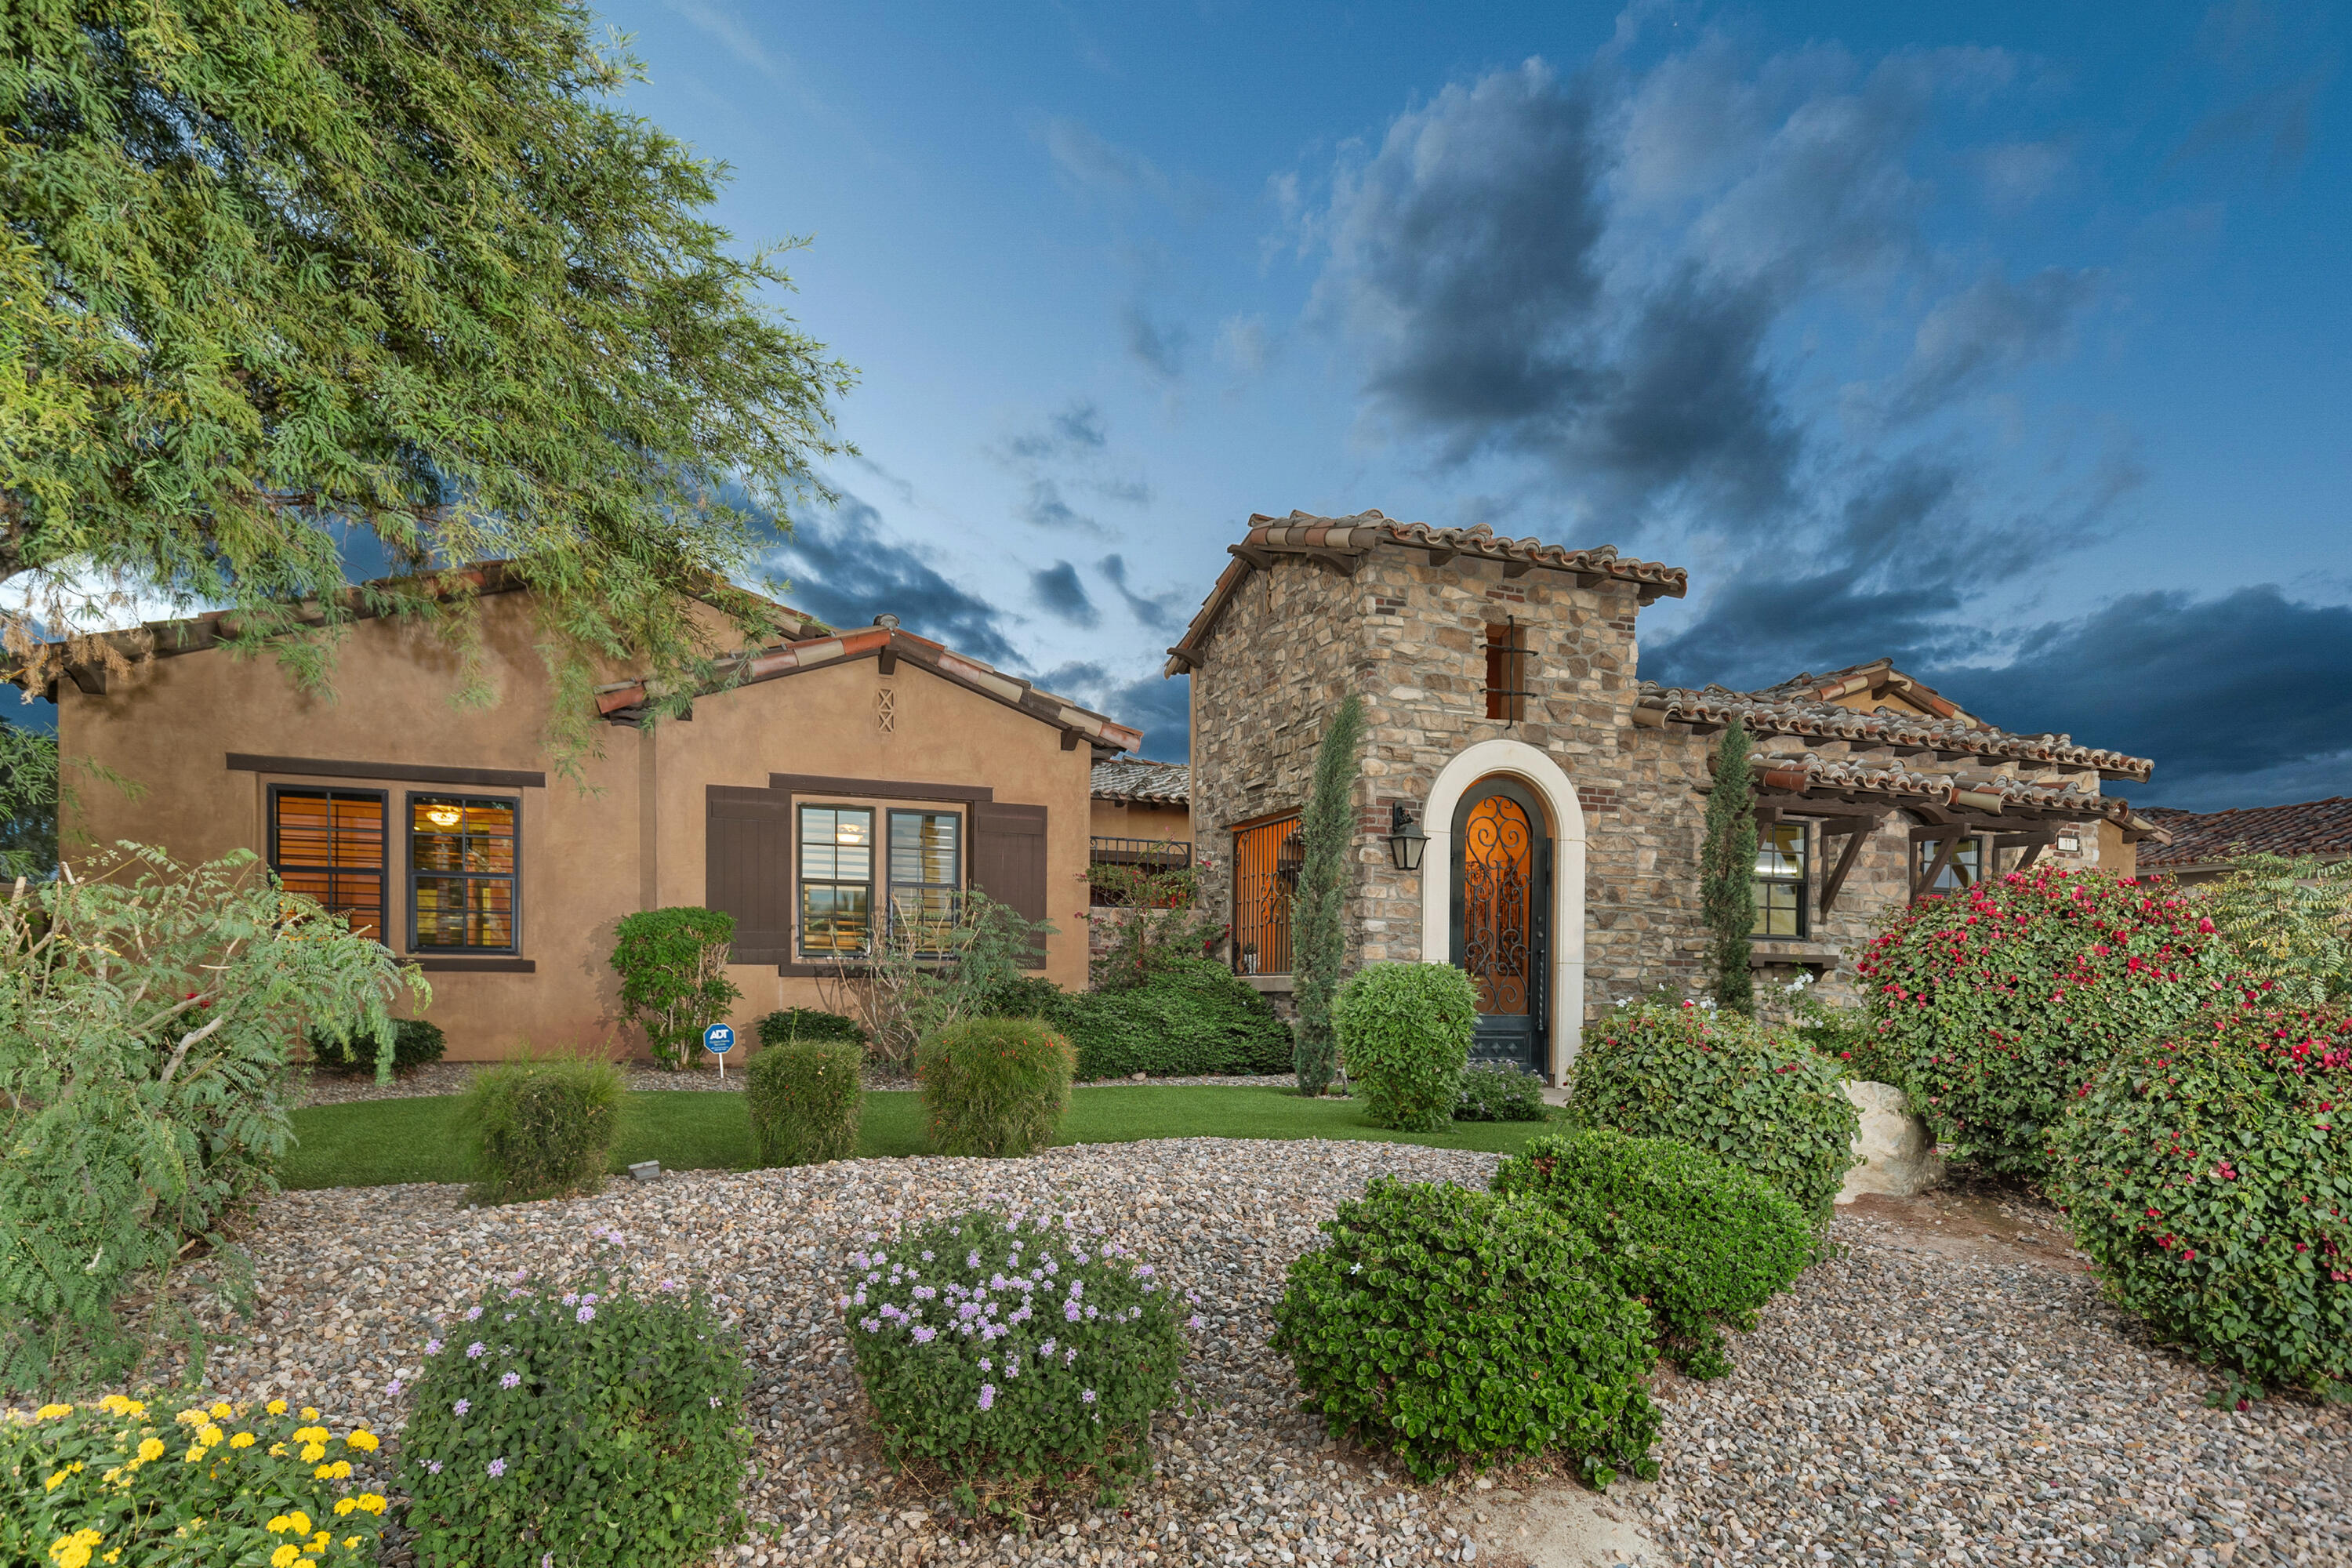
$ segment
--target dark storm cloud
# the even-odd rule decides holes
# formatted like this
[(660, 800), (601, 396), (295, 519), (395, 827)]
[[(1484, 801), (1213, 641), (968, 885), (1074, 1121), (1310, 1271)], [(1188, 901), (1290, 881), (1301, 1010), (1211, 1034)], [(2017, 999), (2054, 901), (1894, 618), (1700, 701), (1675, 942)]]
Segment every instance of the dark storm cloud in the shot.
[(1131, 615), (1139, 624), (1156, 632), (1171, 633), (1179, 626), (1181, 611), (1192, 596), (1184, 588), (1170, 588), (1148, 596), (1134, 591), (1123, 555), (1114, 553), (1098, 562), (1097, 569), (1120, 595)]
[(1048, 690), (1067, 697), (1121, 723), (1140, 729), (1145, 738), (1135, 754), (1163, 761), (1185, 762), (1189, 754), (1189, 678), (1165, 679), (1155, 672), (1136, 679), (1123, 679), (1097, 661), (1076, 661), (1050, 668), (1036, 677), (1036, 683)]
[(1043, 529), (1100, 533), (1105, 531), (1093, 518), (1072, 508), (1066, 500), (1058, 482), (1051, 478), (1040, 477), (1030, 480), (1024, 499), (1017, 507), (1017, 515), (1024, 521)]
[(1058, 618), (1084, 628), (1092, 628), (1099, 624), (1099, 615), (1072, 563), (1062, 560), (1050, 568), (1031, 573), (1031, 589), (1038, 603)]
[(916, 551), (891, 539), (877, 510), (845, 490), (833, 509), (811, 510), (797, 522), (791, 535), (768, 551), (768, 564), (789, 579), (791, 602), (845, 630), (870, 625), (877, 614), (895, 613), (906, 628), (992, 663), (1011, 663), (1018, 658), (1007, 634), (1003, 610), (947, 580)]
[(1912, 360), (1891, 391), (1888, 417), (1899, 421), (1919, 417), (1993, 380), (2063, 349), (2075, 318), (2097, 290), (2095, 273), (2051, 268), (2016, 283), (1995, 272), (1931, 310), (1916, 329)]

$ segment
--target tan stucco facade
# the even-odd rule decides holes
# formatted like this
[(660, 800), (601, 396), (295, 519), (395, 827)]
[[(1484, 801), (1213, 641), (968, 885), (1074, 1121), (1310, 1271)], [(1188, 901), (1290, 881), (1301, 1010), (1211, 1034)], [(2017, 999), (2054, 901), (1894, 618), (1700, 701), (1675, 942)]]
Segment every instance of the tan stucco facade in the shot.
[[(245, 849), (269, 856), (272, 786), (383, 792), (386, 802), (385, 941), (396, 952), (412, 955), (404, 813), (411, 794), (452, 794), (519, 802), (516, 952), (494, 957), (421, 956), (434, 996), (425, 1015), (446, 1029), (453, 1059), (495, 1059), (528, 1044), (638, 1055), (643, 1043), (621, 1024), (610, 957), (619, 920), (643, 908), (706, 903), (709, 787), (770, 792), (793, 803), (917, 807), (961, 814), (964, 874), (969, 879), (975, 800), (1045, 808), (1045, 913), (1061, 933), (1048, 941), (1044, 976), (1072, 989), (1087, 984), (1090, 748), (1034, 715), (909, 661), (855, 657), (699, 699), (690, 719), (639, 728), (601, 727), (602, 754), (584, 761), (576, 782), (560, 776), (543, 747), (551, 690), (524, 595), (484, 598), (481, 617), (491, 701), (477, 708), (452, 703), (463, 678), (456, 653), (417, 626), (377, 619), (352, 626), (336, 658), (332, 695), (301, 691), (278, 664), (211, 650), (148, 660), (92, 693), (63, 681), (58, 689), (60, 748), (132, 781), (137, 795), (87, 784), (64, 825), (68, 857), (121, 839), (159, 845), (184, 862)], [(739, 1029), (775, 1007), (824, 1005), (811, 962), (733, 963)]]
[(1139, 839), (1191, 844), (1192, 837), (1189, 808), (1181, 804), (1108, 800), (1097, 797), (1091, 801), (1090, 836), (1100, 837)]

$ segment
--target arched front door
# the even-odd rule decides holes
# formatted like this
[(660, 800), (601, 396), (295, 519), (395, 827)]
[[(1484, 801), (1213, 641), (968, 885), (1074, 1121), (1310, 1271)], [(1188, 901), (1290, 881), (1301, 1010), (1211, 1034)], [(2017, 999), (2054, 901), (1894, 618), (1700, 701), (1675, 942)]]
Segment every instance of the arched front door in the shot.
[(1513, 1061), (1538, 1073), (1546, 1070), (1546, 972), (1549, 947), (1551, 845), (1543, 811), (1531, 790), (1514, 779), (1491, 775), (1470, 787), (1456, 808), (1452, 827), (1452, 962), (1468, 973), (1477, 992), (1479, 1015), (1473, 1058)]

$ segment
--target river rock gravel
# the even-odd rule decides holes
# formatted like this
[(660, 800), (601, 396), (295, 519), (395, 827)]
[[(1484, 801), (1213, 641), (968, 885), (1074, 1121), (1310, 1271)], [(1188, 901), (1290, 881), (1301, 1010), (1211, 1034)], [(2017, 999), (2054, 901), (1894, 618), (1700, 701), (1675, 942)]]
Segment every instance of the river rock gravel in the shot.
[[(2048, 1214), (1994, 1216), (2021, 1236), (2014, 1247), (1955, 1247), (1924, 1200), (1868, 1200), (1836, 1221), (1840, 1254), (1811, 1269), (1733, 1349), (1736, 1373), (1710, 1385), (1660, 1373), (1662, 1477), (1579, 1501), (1646, 1532), (1645, 1551), (1563, 1556), (1511, 1500), (1575, 1486), (1536, 1467), (1424, 1488), (1380, 1458), (1332, 1443), (1294, 1407), (1286, 1364), (1265, 1345), (1285, 1269), (1339, 1202), (1381, 1172), (1484, 1185), (1495, 1156), (1375, 1142), (1179, 1140), (1057, 1150), (1024, 1161), (867, 1160), (768, 1172), (675, 1173), (573, 1200), (468, 1210), (457, 1186), (286, 1193), (264, 1203), (247, 1237), (255, 1266), (250, 1321), (204, 1309), (222, 1331), (205, 1381), (234, 1398), (287, 1393), (394, 1432), (436, 1313), (457, 1310), (488, 1281), (520, 1268), (556, 1276), (608, 1252), (591, 1231), (618, 1230), (631, 1267), (706, 1281), (742, 1329), (754, 1368), (751, 1536), (722, 1555), (735, 1568), (802, 1563), (871, 1568), (1031, 1563), (1244, 1564), (1607, 1563), (2352, 1563), (2352, 1426), (2342, 1413), (2277, 1400), (2239, 1413), (2204, 1408), (2205, 1374), (2140, 1340), (2048, 1232)], [(1160, 1477), (1118, 1510), (1061, 1511), (1024, 1536), (972, 1525), (878, 1464), (830, 1298), (855, 1240), (982, 1203), (1066, 1213), (1107, 1228), (1207, 1303), (1194, 1367), (1200, 1407), (1159, 1425)]]

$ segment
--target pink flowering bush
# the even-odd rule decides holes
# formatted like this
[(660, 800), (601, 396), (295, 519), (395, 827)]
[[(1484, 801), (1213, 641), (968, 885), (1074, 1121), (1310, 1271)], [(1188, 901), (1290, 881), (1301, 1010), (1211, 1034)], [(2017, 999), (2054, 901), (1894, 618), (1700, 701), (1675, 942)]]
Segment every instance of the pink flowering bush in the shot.
[(562, 1288), (519, 1279), (440, 1323), (429, 1343), (401, 1445), (401, 1479), (411, 1499), (406, 1517), (422, 1568), (536, 1568), (607, 1564), (646, 1568), (702, 1562), (741, 1532), (739, 1490), (750, 1453), (750, 1436), (740, 1421), (749, 1373), (737, 1338), (703, 1301), (670, 1280), (640, 1289), (601, 1272)]
[(2038, 1179), (2048, 1173), (2055, 1125), (2076, 1089), (2116, 1052), (2174, 1028), (2220, 991), (2229, 951), (2194, 900), (2168, 885), (2042, 867), (1897, 910), (1855, 964), (1874, 1034), (1949, 1157), (1976, 1159), (1998, 1172)]
[(961, 1505), (1022, 1517), (1039, 1496), (1081, 1488), (1107, 1506), (1152, 1473), (1149, 1432), (1153, 1413), (1177, 1403), (1188, 1326), (1203, 1327), (1189, 1295), (1181, 1308), (1155, 1269), (1099, 1232), (1079, 1229), (1069, 1220), (974, 1211), (908, 1233), (891, 1243), (872, 1233), (848, 1260), (854, 1271), (839, 1299), (855, 1362), (890, 1463), (935, 1467), (947, 1475)]
[(2053, 1188), (2067, 1209), (2077, 1246), (2094, 1259), (2113, 1298), (2164, 1336), (2231, 1373), (2250, 1394), (2281, 1384), (2352, 1398), (2352, 1015), (2339, 1009), (2282, 1009), (2257, 989), (2240, 993), (2155, 1038), (2124, 1047), (2081, 1086), (2057, 1131)]

